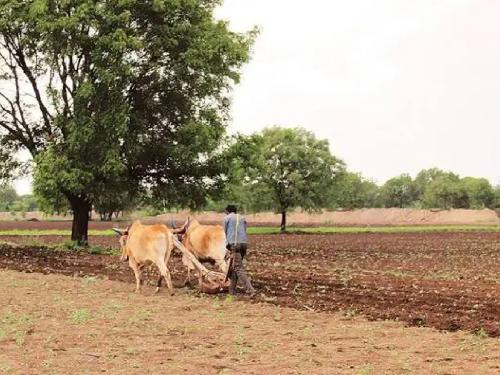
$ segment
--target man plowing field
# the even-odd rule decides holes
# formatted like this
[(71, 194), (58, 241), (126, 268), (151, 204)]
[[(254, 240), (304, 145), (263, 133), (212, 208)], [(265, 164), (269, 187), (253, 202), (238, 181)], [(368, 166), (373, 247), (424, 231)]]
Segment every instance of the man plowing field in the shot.
[[(229, 289), (230, 294), (235, 294), (238, 282), (242, 282), (247, 293), (253, 296), (255, 291), (246, 273), (243, 261), (246, 255), (248, 244), (246, 229), (247, 225), (245, 217), (238, 214), (235, 206), (229, 205), (227, 209), (227, 215), (224, 221), (224, 227), (217, 225), (201, 225), (196, 219), (188, 219), (183, 226), (169, 233), (170, 243), (182, 252), (182, 262), (187, 268), (187, 278), (185, 283), (189, 283), (191, 270), (197, 270), (200, 290), (206, 293), (218, 293)], [(136, 275), (138, 291), (140, 280), (140, 272), (145, 262), (156, 262), (161, 272), (165, 267), (170, 256), (170, 251), (166, 252), (164, 260), (155, 255), (155, 259), (148, 255), (151, 251), (160, 254), (164, 254), (154, 247), (150, 250), (140, 241), (155, 241), (162, 244), (161, 251), (163, 247), (163, 239), (156, 241), (156, 233), (150, 232), (154, 229), (161, 227), (168, 231), (167, 227), (162, 225), (142, 226), (142, 230), (148, 235), (131, 236), (130, 228), (124, 231), (118, 229), (114, 230), (121, 235), (120, 240), (122, 247), (122, 260), (128, 260)], [(200, 261), (210, 261), (216, 264), (221, 272), (209, 271)], [(168, 274), (167, 283), (172, 292), (169, 275), (168, 267), (165, 272)], [(161, 285), (162, 276), (158, 281), (158, 289)], [(135, 222), (133, 226), (140, 227), (139, 222)], [(178, 234), (180, 238), (176, 238), (173, 234)]]
[(248, 246), (247, 233), (246, 234), (247, 225), (245, 217), (237, 213), (237, 207), (233, 205), (229, 205), (226, 209), (227, 215), (224, 221), (224, 231), (226, 236), (227, 248), (230, 252), (230, 265), (228, 275), (230, 282), (229, 293), (235, 295), (238, 281), (242, 282), (247, 293), (253, 296), (256, 292), (251, 283), (251, 282), (246, 273), (243, 261), (247, 251)]

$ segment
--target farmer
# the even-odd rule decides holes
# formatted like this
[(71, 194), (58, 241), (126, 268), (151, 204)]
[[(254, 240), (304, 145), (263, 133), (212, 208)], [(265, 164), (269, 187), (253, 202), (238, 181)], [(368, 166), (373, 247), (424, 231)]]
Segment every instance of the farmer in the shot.
[(228, 205), (226, 209), (227, 215), (224, 220), (224, 230), (225, 232), (227, 245), (226, 246), (230, 253), (230, 264), (229, 275), (230, 281), (229, 293), (233, 295), (236, 293), (236, 289), (239, 279), (244, 284), (246, 292), (252, 296), (254, 296), (256, 292), (251, 283), (246, 273), (243, 262), (244, 257), (245, 257), (248, 245), (246, 229), (247, 225), (245, 217), (241, 215), (237, 214), (237, 207), (233, 205)]

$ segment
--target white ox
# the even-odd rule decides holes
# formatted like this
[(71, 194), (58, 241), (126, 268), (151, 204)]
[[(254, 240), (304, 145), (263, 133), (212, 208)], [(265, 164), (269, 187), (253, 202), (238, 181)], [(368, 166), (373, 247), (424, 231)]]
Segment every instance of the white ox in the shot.
[[(199, 261), (215, 263), (222, 273), (226, 274), (228, 267), (225, 231), (221, 225), (202, 225), (195, 219), (188, 219), (182, 227), (172, 231), (175, 233), (183, 234), (182, 243)], [(187, 267), (187, 273), (186, 284), (190, 282), (190, 274), (191, 270), (195, 270), (195, 267), (189, 258), (183, 255), (182, 260), (183, 264)], [(199, 279), (200, 287), (202, 284), (202, 275), (199, 271)]]
[(167, 226), (161, 224), (151, 225), (143, 225), (137, 220), (125, 230), (113, 229), (120, 234), (120, 243), (122, 250), (121, 260), (128, 260), (130, 266), (134, 272), (136, 280), (136, 292), (140, 292), (140, 287), (142, 283), (141, 276), (142, 268), (147, 264), (152, 262), (158, 267), (160, 274), (156, 291), (157, 293), (161, 285), (162, 278), (165, 278), (170, 295), (174, 294), (170, 273), (167, 266), (173, 247), (173, 234)]

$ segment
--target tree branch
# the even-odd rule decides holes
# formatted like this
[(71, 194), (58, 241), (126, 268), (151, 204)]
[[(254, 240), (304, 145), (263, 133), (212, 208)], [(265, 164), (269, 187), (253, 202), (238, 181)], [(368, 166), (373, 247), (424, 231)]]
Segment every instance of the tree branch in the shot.
[(46, 131), (49, 136), (52, 136), (52, 132), (51, 123), (52, 117), (44, 103), (42, 98), (34, 75), (27, 63), (26, 59), (21, 46), (17, 46), (14, 40), (9, 35), (8, 37), (4, 35), (4, 39), (5, 43), (4, 46), (14, 58), (21, 69), (30, 82), (32, 89), (34, 93), (40, 110), (42, 114), (43, 119)]

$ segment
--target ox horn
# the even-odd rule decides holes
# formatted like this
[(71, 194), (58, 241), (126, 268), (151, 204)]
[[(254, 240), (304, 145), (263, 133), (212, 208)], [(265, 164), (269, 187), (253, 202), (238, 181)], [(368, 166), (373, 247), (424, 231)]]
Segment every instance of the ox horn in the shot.
[(118, 228), (112, 228), (112, 230), (120, 236), (124, 235), (125, 232), (126, 231)]

